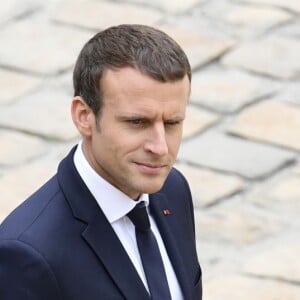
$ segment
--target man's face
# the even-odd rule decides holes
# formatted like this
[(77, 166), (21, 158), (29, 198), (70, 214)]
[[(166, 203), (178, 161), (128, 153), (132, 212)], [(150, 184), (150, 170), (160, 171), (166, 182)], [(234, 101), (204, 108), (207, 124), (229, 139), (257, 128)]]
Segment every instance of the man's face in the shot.
[(183, 122), (190, 89), (190, 84), (187, 76), (179, 81), (163, 83), (155, 80), (132, 68), (123, 68), (118, 70), (109, 70), (105, 71), (101, 80), (101, 87), (103, 91), (103, 106), (98, 124), (93, 120), (90, 134), (84, 137), (84, 152), (87, 159), (96, 172), (106, 180), (135, 200), (141, 193), (153, 193), (158, 191), (162, 186), (177, 156), (181, 140)]

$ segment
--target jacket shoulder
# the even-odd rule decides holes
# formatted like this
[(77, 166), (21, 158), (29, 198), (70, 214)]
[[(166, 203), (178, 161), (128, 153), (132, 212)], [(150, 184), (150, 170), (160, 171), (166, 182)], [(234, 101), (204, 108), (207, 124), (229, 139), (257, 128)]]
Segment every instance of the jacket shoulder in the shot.
[(22, 299), (26, 300), (41, 299), (47, 300), (54, 299), (62, 299), (60, 289), (56, 278), (49, 264), (42, 255), (29, 245), (17, 240), (10, 239), (0, 240), (0, 259), (1, 263), (0, 272), (0, 299)]
[(178, 193), (183, 193), (187, 197), (191, 199), (191, 193), (189, 185), (186, 179), (182, 173), (177, 169), (173, 167), (170, 172), (160, 192), (161, 192), (169, 194), (173, 194), (178, 195)]

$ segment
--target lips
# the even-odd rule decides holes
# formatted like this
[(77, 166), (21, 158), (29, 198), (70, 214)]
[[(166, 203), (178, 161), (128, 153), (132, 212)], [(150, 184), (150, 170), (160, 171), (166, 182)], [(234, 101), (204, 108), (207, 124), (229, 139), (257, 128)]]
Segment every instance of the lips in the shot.
[(142, 173), (151, 174), (159, 174), (162, 170), (162, 169), (166, 167), (168, 165), (162, 164), (145, 163), (141, 163), (135, 162), (135, 163), (137, 167)]
[(161, 168), (165, 166), (164, 164), (159, 164), (145, 163), (140, 163), (136, 162), (136, 164), (143, 166), (145, 166), (151, 168)]

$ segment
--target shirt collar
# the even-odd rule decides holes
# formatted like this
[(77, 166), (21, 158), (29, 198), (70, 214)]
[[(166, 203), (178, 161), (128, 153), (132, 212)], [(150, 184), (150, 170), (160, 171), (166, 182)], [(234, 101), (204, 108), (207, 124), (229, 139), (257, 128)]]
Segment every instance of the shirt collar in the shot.
[(142, 201), (145, 201), (147, 207), (149, 204), (149, 194), (142, 194), (139, 199), (140, 200), (135, 201), (129, 197), (121, 191), (115, 187), (103, 178), (92, 168), (86, 159), (82, 150), (82, 141), (80, 141), (76, 150), (74, 154), (74, 164), (82, 179), (96, 200), (109, 222), (112, 223), (125, 216), (134, 208), (136, 204)]

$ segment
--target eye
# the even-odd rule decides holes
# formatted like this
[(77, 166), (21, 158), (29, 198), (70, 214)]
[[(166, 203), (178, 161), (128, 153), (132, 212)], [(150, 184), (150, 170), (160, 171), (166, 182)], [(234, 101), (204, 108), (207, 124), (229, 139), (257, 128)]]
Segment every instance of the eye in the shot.
[(137, 125), (142, 123), (142, 120), (140, 119), (136, 119), (134, 120), (129, 120), (130, 123)]
[(145, 123), (145, 120), (141, 119), (129, 119), (131, 120), (127, 120), (127, 122), (133, 125), (141, 125)]
[(165, 126), (175, 126), (180, 124), (182, 122), (178, 120), (170, 120), (165, 122)]

